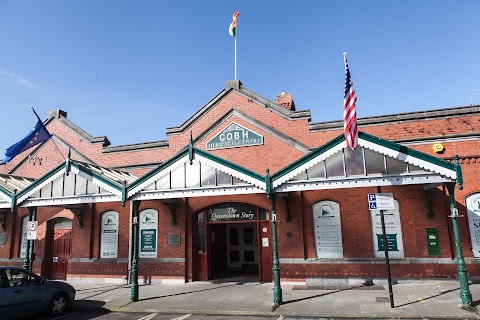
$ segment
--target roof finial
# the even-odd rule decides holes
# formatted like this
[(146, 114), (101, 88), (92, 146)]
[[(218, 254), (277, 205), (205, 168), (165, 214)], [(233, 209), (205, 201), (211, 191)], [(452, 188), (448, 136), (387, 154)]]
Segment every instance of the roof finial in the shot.
[(194, 159), (193, 150), (193, 134), (191, 129), (190, 133), (190, 137), (189, 148), (188, 146), (189, 150), (189, 155), (190, 165), (194, 164), (193, 163), (193, 157)]

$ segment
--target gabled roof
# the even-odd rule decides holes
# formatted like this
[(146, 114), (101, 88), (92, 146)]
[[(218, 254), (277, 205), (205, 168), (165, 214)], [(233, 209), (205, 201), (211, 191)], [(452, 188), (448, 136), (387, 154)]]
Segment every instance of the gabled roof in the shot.
[(233, 108), (222, 116), (214, 123), (201, 133), (193, 141), (194, 146), (198, 144), (198, 142), (202, 140), (219, 127), (225, 124), (229, 119), (233, 117), (237, 117), (262, 130), (270, 135), (295, 148), (299, 150), (304, 153), (309, 153), (310, 151), (309, 147), (297, 140), (277, 130), (273, 127), (266, 124), (239, 110)]
[(210, 110), (230, 93), (234, 92), (257, 104), (259, 106), (267, 109), (286, 119), (292, 120), (293, 119), (298, 119), (305, 118), (309, 120), (312, 118), (309, 110), (297, 111), (292, 111), (287, 109), (264, 97), (257, 94), (252, 91), (245, 88), (239, 80), (231, 80), (225, 82), (225, 88), (223, 89), (201, 108), (181, 125), (177, 127), (172, 127), (166, 128), (167, 135), (173, 133), (185, 132), (191, 125)]
[(0, 208), (13, 208), (13, 200), (17, 193), (27, 187), (35, 181), (35, 179), (3, 174), (0, 174)]
[[(192, 141), (190, 145), (162, 164), (128, 186), (127, 191), (128, 198), (142, 199), (151, 198), (166, 198), (202, 196), (212, 195), (242, 193), (258, 193), (265, 192), (266, 188), (265, 177), (226, 160), (220, 158), (202, 150), (193, 147)], [(183, 166), (193, 165), (198, 163), (206, 165), (207, 169), (216, 170), (240, 180), (244, 182), (240, 183), (234, 183), (228, 184), (201, 186), (201, 182), (200, 184), (190, 187), (171, 188), (172, 181), (167, 181), (168, 188), (158, 188), (155, 184), (165, 178), (171, 179), (171, 173)], [(181, 179), (188, 179), (186, 171), (183, 172), (185, 176)]]
[(31, 184), (17, 195), (16, 204), (25, 206), (42, 205), (59, 205), (95, 202), (99, 202), (120, 201), (125, 202), (126, 196), (126, 185), (138, 179), (131, 174), (69, 159), (64, 163), (62, 163)]
[[(272, 190), (278, 192), (283, 191), (361, 187), (381, 185), (417, 184), (428, 183), (455, 182), (457, 178), (462, 184), (460, 167), (452, 163), (418, 151), (359, 131), (358, 135), (359, 149), (363, 148), (396, 160), (407, 163), (415, 170), (390, 174), (387, 172), (375, 174), (359, 174), (349, 177), (345, 174), (344, 176), (328, 177), (326, 173), (324, 177), (316, 177), (312, 179), (304, 178), (294, 179), (309, 169), (327, 160), (347, 147), (344, 136), (340, 135), (322, 146), (272, 175)], [(345, 156), (343, 159), (345, 167)]]

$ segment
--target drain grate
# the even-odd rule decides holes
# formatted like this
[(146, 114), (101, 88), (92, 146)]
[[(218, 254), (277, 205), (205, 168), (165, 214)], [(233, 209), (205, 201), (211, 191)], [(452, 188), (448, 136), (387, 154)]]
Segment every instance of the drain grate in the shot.
[(389, 302), (389, 298), (387, 297), (376, 297), (376, 301), (379, 302)]

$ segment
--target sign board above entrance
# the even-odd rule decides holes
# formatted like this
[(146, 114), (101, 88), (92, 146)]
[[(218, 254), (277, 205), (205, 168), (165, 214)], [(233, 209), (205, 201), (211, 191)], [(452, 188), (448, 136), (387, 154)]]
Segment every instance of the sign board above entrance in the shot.
[(233, 122), (206, 143), (206, 149), (211, 150), (231, 148), (248, 146), (261, 145), (263, 144), (263, 136), (252, 131), (234, 122)]

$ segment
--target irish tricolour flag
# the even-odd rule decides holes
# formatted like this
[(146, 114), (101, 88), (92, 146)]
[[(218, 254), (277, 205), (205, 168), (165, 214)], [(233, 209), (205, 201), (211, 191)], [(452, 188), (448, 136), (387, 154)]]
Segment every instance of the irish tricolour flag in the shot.
[(237, 18), (239, 14), (240, 13), (235, 11), (233, 14), (233, 18), (229, 28), (229, 32), (231, 36), (236, 36), (236, 32)]

